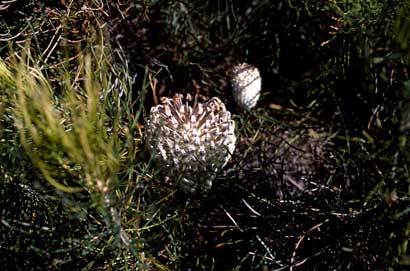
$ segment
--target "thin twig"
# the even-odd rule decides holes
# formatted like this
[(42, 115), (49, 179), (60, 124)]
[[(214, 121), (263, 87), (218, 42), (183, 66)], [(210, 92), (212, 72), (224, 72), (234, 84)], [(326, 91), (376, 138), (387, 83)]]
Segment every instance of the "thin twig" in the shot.
[[(297, 266), (297, 265), (294, 265), (296, 254), (299, 247), (302, 242), (307, 235), (308, 234), (312, 231), (319, 228), (320, 226), (329, 221), (329, 218), (326, 219), (326, 220), (312, 227), (307, 231), (300, 236), (295, 246), (295, 248), (292, 254), (292, 256), (290, 262), (291, 265), (289, 270), (292, 271), (293, 269), (293, 267)], [(303, 262), (298, 262), (298, 265), (300, 265), (301, 265), (309, 258), (307, 258), (302, 261)]]
[(242, 203), (243, 201), (245, 205), (249, 208), (251, 212), (258, 216), (262, 216), (262, 215), (250, 206), (245, 200), (245, 199), (242, 198)]
[(224, 211), (229, 218), (234, 224), (237, 228), (238, 229), (242, 232), (244, 231), (242, 229), (239, 225), (229, 213), (222, 205), (219, 205)]

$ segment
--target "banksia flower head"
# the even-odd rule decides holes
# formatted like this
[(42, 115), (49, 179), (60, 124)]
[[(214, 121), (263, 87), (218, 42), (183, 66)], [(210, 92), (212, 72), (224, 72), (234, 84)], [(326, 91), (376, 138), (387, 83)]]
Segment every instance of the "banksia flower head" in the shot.
[(189, 103), (190, 97), (189, 95), (184, 103), (182, 94), (177, 94), (172, 98), (161, 98), (161, 104), (151, 108), (146, 131), (148, 147), (156, 162), (163, 174), (169, 177), (177, 179), (178, 184), (186, 191), (192, 192), (209, 190), (216, 175), (228, 162), (235, 148), (236, 138), (234, 131), (235, 124), (222, 101), (215, 97), (203, 103), (199, 103), (196, 96), (192, 108)]
[(242, 108), (246, 110), (249, 110), (256, 106), (258, 100), (260, 96), (261, 88), (261, 77), (259, 71), (256, 67), (251, 65), (247, 63), (244, 63), (237, 65), (233, 68), (231, 76), (231, 81), (233, 93), (233, 96), (237, 104)]

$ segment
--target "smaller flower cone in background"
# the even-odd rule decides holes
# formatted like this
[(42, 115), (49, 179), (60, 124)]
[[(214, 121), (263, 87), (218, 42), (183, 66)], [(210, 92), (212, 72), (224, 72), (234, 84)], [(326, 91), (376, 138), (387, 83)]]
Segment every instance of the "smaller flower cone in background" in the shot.
[(187, 98), (184, 103), (182, 94), (177, 94), (172, 98), (161, 98), (161, 104), (151, 108), (146, 131), (148, 147), (156, 163), (164, 175), (176, 180), (183, 190), (189, 192), (206, 191), (211, 188), (213, 179), (229, 160), (235, 148), (236, 139), (235, 132), (235, 124), (222, 101), (215, 97), (204, 103), (199, 103), (196, 98), (191, 108)]
[(259, 70), (254, 66), (247, 63), (243, 63), (235, 66), (232, 70), (231, 77), (231, 81), (234, 99), (239, 106), (245, 110), (249, 110), (256, 106), (258, 100), (260, 96), (261, 88), (261, 78)]

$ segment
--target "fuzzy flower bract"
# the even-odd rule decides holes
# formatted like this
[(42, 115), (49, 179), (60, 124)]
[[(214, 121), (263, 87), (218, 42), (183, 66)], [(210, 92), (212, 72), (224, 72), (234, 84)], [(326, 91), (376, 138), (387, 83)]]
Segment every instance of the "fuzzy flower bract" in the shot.
[(148, 147), (162, 173), (167, 176), (176, 180), (182, 189), (189, 192), (208, 191), (212, 185), (212, 181), (229, 160), (235, 148), (236, 139), (235, 132), (235, 124), (231, 117), (230, 112), (226, 110), (224, 103), (218, 98), (214, 97), (203, 103), (199, 103), (196, 96), (191, 107), (189, 95), (185, 101), (181, 94), (177, 94), (172, 98), (161, 98), (161, 104), (151, 108), (146, 130)]
[(247, 63), (243, 63), (235, 66), (232, 70), (231, 76), (231, 80), (233, 95), (234, 99), (239, 106), (240, 107), (246, 110), (249, 110), (256, 106), (257, 103), (260, 96), (262, 82), (260, 72), (256, 67), (251, 65)]

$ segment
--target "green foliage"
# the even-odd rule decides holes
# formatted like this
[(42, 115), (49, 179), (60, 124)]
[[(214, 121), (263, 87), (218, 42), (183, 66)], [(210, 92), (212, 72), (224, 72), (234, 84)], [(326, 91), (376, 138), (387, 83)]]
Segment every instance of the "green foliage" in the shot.
[[(259, 1), (206, 0), (188, 1), (144, 0), (116, 2), (81, 1), (30, 1), (21, 6), (20, 0), (0, 4), (0, 65), (0, 259), (6, 269), (135, 270), (237, 270), (302, 268), (307, 270), (330, 269), (405, 269), (409, 264), (409, 147), (409, 1), (388, 0), (326, 1), (301, 0)], [(157, 103), (159, 97), (181, 92), (221, 98), (233, 114), (237, 125), (238, 146), (232, 160), (217, 179), (208, 196), (189, 196), (176, 189), (173, 182), (158, 175), (143, 145), (144, 119), (151, 106)], [(233, 65), (244, 61), (259, 67), (263, 80), (263, 93), (257, 109), (249, 113), (239, 111), (233, 102), (228, 76)]]
[[(7, 200), (10, 193), (9, 186), (21, 186), (20, 193), (36, 194), (27, 184), (33, 183), (25, 180), (29, 174), (25, 170), (33, 170), (34, 176), (44, 179), (61, 192), (76, 194), (72, 196), (62, 194), (68, 211), (56, 209), (54, 212), (46, 202), (40, 207), (32, 207), (38, 200), (30, 198), (14, 203), (23, 208), (21, 222), (36, 225), (35, 221), (26, 222), (27, 207), (32, 209), (36, 217), (42, 216), (43, 212), (60, 214), (61, 218), (48, 218), (46, 223), (39, 224), (48, 229), (50, 222), (55, 228), (53, 220), (67, 219), (71, 212), (77, 213), (80, 217), (90, 215), (97, 211), (98, 218), (94, 218), (98, 224), (105, 223), (106, 231), (112, 232), (112, 240), (120, 250), (124, 249), (133, 255), (133, 265), (138, 257), (135, 244), (124, 231), (118, 209), (115, 191), (127, 181), (134, 186), (136, 170), (141, 134), (137, 129), (140, 110), (136, 111), (131, 107), (136, 103), (131, 98), (131, 90), (132, 78), (128, 75), (125, 62), (112, 63), (115, 53), (108, 54), (97, 46), (92, 51), (79, 55), (75, 77), (70, 74), (64, 65), (55, 71), (55, 79), (61, 84), (55, 84), (45, 77), (46, 70), (36, 65), (35, 56), (23, 54), (8, 62), (0, 61), (0, 70), (2, 97), (4, 101), (1, 105), (7, 113), (3, 121), (15, 134), (13, 143), (20, 153), (24, 148), (30, 167), (20, 167), (21, 172), (16, 176), (12, 176), (13, 167), (19, 167), (17, 157), (12, 157), (12, 167), (8, 168), (3, 163), (1, 168), (5, 173), (6, 179), (2, 180), (6, 207), (13, 199)], [(82, 253), (95, 253), (96, 251), (87, 247)], [(80, 200), (78, 196), (85, 193), (91, 197)], [(12, 220), (4, 220), (6, 227), (11, 227)], [(72, 238), (62, 235), (61, 238), (69, 238), (62, 242), (72, 242)], [(98, 228), (97, 226), (86, 239), (90, 239)], [(11, 213), (3, 213), (4, 217), (11, 219)], [(140, 173), (137, 179), (143, 177), (145, 173)], [(66, 260), (55, 258), (52, 262)], [(1, 129), (5, 134), (8, 129)], [(38, 194), (38, 198), (46, 196)], [(31, 250), (38, 249), (32, 246)], [(21, 251), (15, 247), (16, 252)]]

